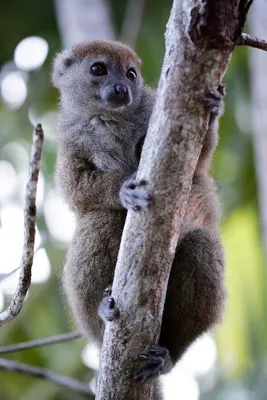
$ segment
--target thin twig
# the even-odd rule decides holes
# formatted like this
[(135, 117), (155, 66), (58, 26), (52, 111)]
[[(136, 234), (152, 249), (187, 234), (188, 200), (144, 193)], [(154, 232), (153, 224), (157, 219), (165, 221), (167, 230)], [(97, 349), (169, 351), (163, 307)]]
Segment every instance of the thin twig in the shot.
[(41, 158), (43, 139), (43, 132), (41, 124), (38, 123), (33, 134), (33, 141), (30, 161), (29, 176), (26, 188), (24, 218), (24, 241), (22, 257), (20, 265), (21, 272), (20, 273), (18, 285), (12, 301), (8, 308), (0, 314), (0, 326), (15, 318), (22, 309), (25, 297), (29, 288), (31, 281), (31, 271), (33, 260), (35, 236), (36, 201), (37, 184), (41, 162)]
[(24, 342), (14, 344), (0, 347), (0, 354), (6, 354), (33, 348), (41, 347), (58, 343), (62, 343), (64, 342), (82, 338), (82, 336), (77, 332), (70, 332), (72, 333), (68, 333), (57, 335), (50, 337)]
[(133, 48), (135, 47), (143, 17), (146, 3), (146, 0), (130, 0), (127, 7), (122, 27), (121, 34), (121, 41), (127, 44)]
[(237, 44), (239, 46), (247, 46), (260, 49), (266, 51), (267, 51), (267, 41), (260, 39), (250, 34), (242, 33), (242, 34)]
[(80, 382), (76, 380), (59, 374), (46, 369), (29, 365), (25, 363), (7, 360), (0, 357), (0, 369), (5, 370), (12, 372), (15, 372), (46, 380), (51, 381), (61, 386), (69, 389), (87, 398), (92, 398), (93, 394), (89, 387), (87, 385)]

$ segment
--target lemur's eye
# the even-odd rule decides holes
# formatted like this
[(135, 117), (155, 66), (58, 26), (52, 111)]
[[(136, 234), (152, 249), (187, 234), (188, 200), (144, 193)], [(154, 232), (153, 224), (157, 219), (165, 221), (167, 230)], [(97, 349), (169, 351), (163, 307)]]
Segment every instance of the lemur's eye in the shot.
[(101, 62), (95, 62), (91, 67), (91, 73), (96, 76), (100, 76), (105, 75), (107, 74), (107, 70), (105, 64)]
[(133, 81), (137, 78), (137, 74), (135, 70), (132, 68), (131, 68), (127, 71), (126, 75), (129, 80)]

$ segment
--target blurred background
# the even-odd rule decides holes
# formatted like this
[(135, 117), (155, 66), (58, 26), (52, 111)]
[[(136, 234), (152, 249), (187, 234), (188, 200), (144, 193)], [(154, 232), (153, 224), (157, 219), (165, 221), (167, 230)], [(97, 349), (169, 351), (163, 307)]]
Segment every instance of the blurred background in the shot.
[[(5, 278), (6, 274), (19, 266), (23, 236), (23, 202), (33, 127), (38, 122), (42, 123), (45, 135), (42, 170), (38, 185), (36, 254), (34, 260), (32, 285), (23, 309), (18, 318), (0, 328), (0, 346), (54, 335), (75, 329), (63, 297), (60, 285), (60, 275), (67, 247), (74, 228), (74, 220), (55, 189), (53, 177), (57, 145), (57, 111), (58, 95), (50, 81), (51, 65), (55, 52), (83, 40), (97, 38), (122, 40), (134, 47), (143, 61), (143, 74), (148, 84), (157, 85), (164, 53), (164, 33), (172, 2), (168, 0), (61, 0), (38, 2), (34, 0), (1, 1), (0, 12), (0, 229), (0, 306), (2, 310), (9, 304), (17, 283), (18, 274)], [(218, 185), (224, 211), (222, 230), (227, 262), (226, 281), (228, 296), (223, 323), (195, 343), (170, 375), (164, 378), (166, 400), (173, 400), (259, 400), (267, 398), (267, 276), (266, 272), (267, 188), (267, 111), (267, 53), (240, 47), (235, 51), (224, 81), (227, 85), (226, 109), (220, 125), (220, 142), (213, 164), (213, 172)], [(5, 357), (46, 368), (91, 384), (98, 364), (96, 350), (81, 340), (16, 353)], [(4, 400), (79, 400), (80, 396), (52, 383), (8, 372), (0, 371), (0, 398)], [(267, 39), (267, 6), (264, 0), (258, 0), (252, 7), (247, 31)]]

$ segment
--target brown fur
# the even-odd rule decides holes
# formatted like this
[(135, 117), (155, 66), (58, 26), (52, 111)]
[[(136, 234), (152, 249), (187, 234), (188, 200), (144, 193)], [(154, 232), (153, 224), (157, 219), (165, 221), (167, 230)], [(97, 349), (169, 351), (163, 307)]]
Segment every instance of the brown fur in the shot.
[(140, 71), (141, 62), (134, 51), (131, 50), (128, 46), (118, 42), (107, 42), (99, 41), (95, 41), (90, 43), (89, 47), (87, 43), (81, 43), (76, 46), (74, 51), (77, 56), (83, 59), (89, 57), (93, 54), (95, 59), (100, 58), (98, 59), (107, 58), (113, 60), (121, 65), (129, 64), (134, 65), (138, 65)]
[[(154, 91), (143, 85), (140, 69), (140, 61), (132, 50), (120, 43), (95, 41), (79, 45), (58, 55), (55, 61), (53, 75), (54, 85), (60, 89), (61, 99), (60, 126), (61, 130), (56, 172), (56, 179), (69, 206), (76, 213), (77, 227), (67, 255), (67, 260), (64, 270), (63, 282), (73, 314), (83, 334), (101, 344), (103, 328), (97, 309), (105, 288), (112, 281), (126, 213), (120, 202), (119, 193), (122, 184), (137, 168), (139, 160), (138, 153), (138, 144), (146, 132), (154, 100)], [(211, 118), (210, 124), (196, 170), (182, 230), (170, 276), (159, 344), (167, 348), (172, 362), (176, 362), (192, 342), (221, 318), (224, 295), (223, 280), (223, 255), (218, 232), (220, 215), (215, 186), (208, 173), (210, 162), (217, 143), (217, 118)], [(116, 109), (111, 109), (95, 100), (99, 93), (99, 85), (108, 85), (111, 79), (129, 84), (133, 99), (132, 104)], [(114, 77), (108, 75), (97, 80), (90, 75), (89, 68), (93, 61), (101, 61), (107, 63)], [(139, 79), (134, 83), (125, 82), (125, 73), (129, 67), (135, 67)]]

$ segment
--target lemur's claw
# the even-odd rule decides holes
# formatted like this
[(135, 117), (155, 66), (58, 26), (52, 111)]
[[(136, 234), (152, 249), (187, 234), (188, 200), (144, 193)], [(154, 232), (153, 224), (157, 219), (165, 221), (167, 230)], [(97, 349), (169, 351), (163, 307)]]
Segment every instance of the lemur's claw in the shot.
[(171, 363), (170, 359), (169, 352), (166, 348), (156, 345), (152, 345), (147, 352), (141, 352), (138, 358), (146, 362), (146, 365), (142, 368), (134, 373), (134, 380), (141, 382), (145, 382), (158, 376), (169, 371), (171, 367)]
[(99, 317), (105, 322), (111, 322), (119, 318), (120, 315), (119, 310), (116, 306), (115, 299), (111, 296), (112, 290), (112, 285), (110, 285), (105, 289), (104, 294), (104, 296), (99, 305), (98, 312)]
[(146, 189), (147, 183), (144, 179), (139, 181), (135, 179), (129, 178), (122, 184), (120, 192), (120, 199), (122, 204), (125, 208), (129, 210), (138, 211), (142, 210), (146, 208), (151, 204), (153, 197), (152, 192)]
[(217, 90), (213, 89), (208, 89), (205, 95), (201, 100), (204, 105), (209, 108), (211, 113), (215, 115), (222, 115), (224, 106), (223, 102), (224, 90), (225, 85), (220, 84)]

